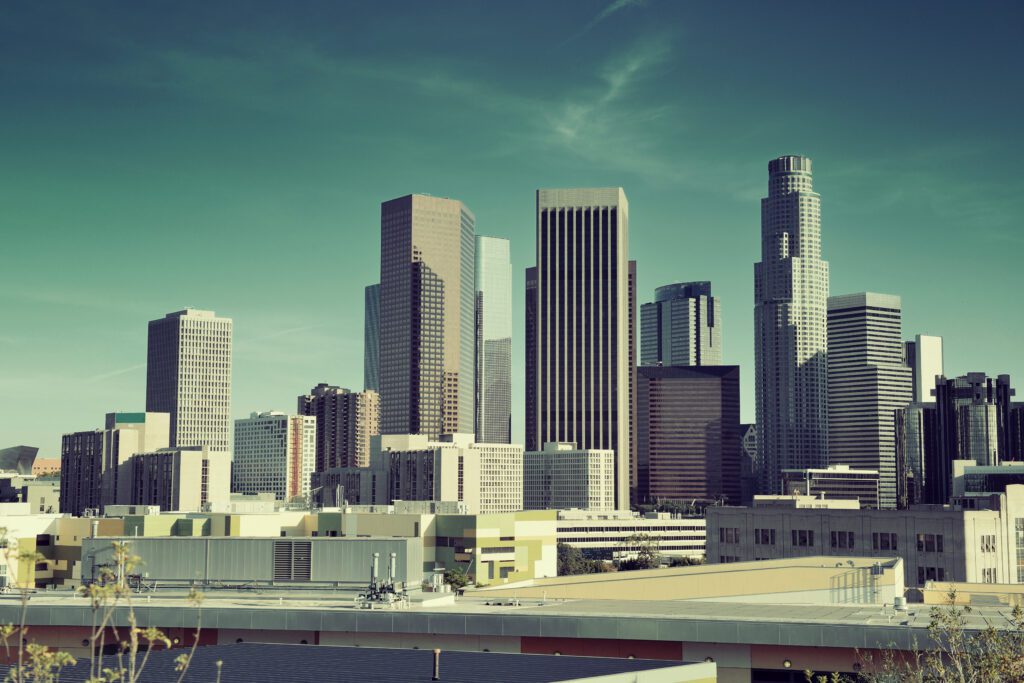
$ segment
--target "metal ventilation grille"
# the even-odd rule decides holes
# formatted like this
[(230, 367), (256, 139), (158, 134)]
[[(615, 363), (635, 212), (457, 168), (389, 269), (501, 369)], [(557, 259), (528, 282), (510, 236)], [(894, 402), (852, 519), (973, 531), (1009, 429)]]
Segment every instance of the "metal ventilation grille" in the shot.
[(279, 541), (274, 543), (273, 577), (275, 581), (286, 581), (291, 580), (292, 548), (292, 543), (288, 541)]
[(311, 542), (307, 541), (297, 541), (292, 543), (292, 580), (297, 581), (311, 581)]
[(274, 581), (311, 581), (311, 555), (312, 545), (310, 541), (274, 541), (273, 574)]

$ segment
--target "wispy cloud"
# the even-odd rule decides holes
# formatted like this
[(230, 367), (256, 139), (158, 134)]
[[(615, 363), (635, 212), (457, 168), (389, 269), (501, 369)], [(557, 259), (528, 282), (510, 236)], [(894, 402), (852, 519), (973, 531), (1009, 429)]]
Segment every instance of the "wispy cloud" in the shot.
[(96, 294), (87, 292), (80, 289), (44, 290), (36, 288), (16, 288), (0, 288), (0, 297), (23, 302), (66, 307), (105, 310), (109, 311), (115, 309), (119, 311), (144, 312), (148, 310), (144, 305), (137, 303), (133, 304), (122, 301), (114, 303), (107, 294)]
[(593, 30), (596, 26), (615, 14), (630, 7), (639, 6), (643, 5), (646, 0), (615, 0), (606, 6), (577, 32), (565, 40), (562, 45), (566, 44), (583, 36)]
[(86, 379), (87, 382), (97, 382), (118, 376), (136, 372), (145, 368), (146, 364), (142, 363), (99, 374)]

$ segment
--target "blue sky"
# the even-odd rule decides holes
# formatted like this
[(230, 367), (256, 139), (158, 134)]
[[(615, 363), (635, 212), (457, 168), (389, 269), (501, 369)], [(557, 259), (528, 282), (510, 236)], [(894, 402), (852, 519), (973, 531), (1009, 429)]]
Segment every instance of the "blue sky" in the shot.
[[(753, 414), (753, 264), (759, 257), (759, 198), (765, 194), (768, 159), (791, 152), (813, 157), (832, 294), (869, 290), (902, 295), (905, 333), (944, 335), (948, 374), (977, 370), (1024, 378), (1020, 264), (1024, 248), (1024, 136), (1021, 132), (1024, 9), (1019, 3), (618, 2), (410, 3), (8, 2), (0, 10), (0, 235), (0, 445), (27, 443), (56, 456), (62, 432), (98, 427), (105, 412), (143, 408), (146, 321), (185, 306), (213, 309), (236, 320), (234, 413), (294, 408), (295, 396), (322, 381), (359, 388), (362, 380), (362, 287), (378, 279), (380, 202), (412, 191), (462, 198), (477, 216), (479, 233), (511, 238), (514, 273), (514, 377), (522, 378), (522, 270), (534, 260), (533, 192), (539, 187), (624, 186), (631, 204), (631, 255), (639, 262), (640, 300), (670, 281), (709, 279), (723, 304), (725, 361), (742, 365), (744, 416)], [(514, 437), (521, 438), (522, 380), (514, 391)]]

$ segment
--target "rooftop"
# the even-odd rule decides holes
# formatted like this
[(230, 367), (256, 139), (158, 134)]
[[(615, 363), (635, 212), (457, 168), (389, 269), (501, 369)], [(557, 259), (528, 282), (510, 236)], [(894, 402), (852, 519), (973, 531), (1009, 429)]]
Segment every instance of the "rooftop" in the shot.
[[(664, 641), (866, 648), (890, 645), (907, 650), (927, 642), (931, 607), (913, 603), (906, 612), (879, 605), (793, 605), (707, 600), (582, 600), (504, 599), (499, 601), (465, 597), (450, 605), (413, 606), (406, 610), (365, 610), (354, 608), (351, 592), (305, 590), (297, 597), (294, 591), (268, 589), (264, 591), (208, 591), (202, 609), (204, 628), (453, 635), (611, 638)], [(198, 610), (188, 605), (186, 591), (161, 591), (146, 597), (134, 596), (139, 627), (195, 627)], [(28, 603), (27, 625), (89, 625), (93, 616), (86, 600), (69, 593), (36, 593)], [(1010, 606), (977, 606), (966, 617), (969, 630), (1009, 624)], [(1, 596), (0, 623), (17, 622), (19, 607), (18, 596)], [(116, 626), (127, 625), (127, 610), (121, 609), (113, 616)]]

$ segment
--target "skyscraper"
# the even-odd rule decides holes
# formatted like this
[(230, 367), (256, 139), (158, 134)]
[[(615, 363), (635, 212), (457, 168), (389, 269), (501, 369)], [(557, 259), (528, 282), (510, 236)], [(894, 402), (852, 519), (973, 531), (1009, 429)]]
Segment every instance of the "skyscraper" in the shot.
[(937, 504), (948, 502), (952, 490), (952, 461), (957, 460), (971, 460), (982, 466), (993, 466), (1013, 457), (1012, 419), (1014, 390), (1007, 374), (993, 378), (981, 373), (969, 373), (956, 378), (936, 377), (933, 403), (912, 403), (897, 414), (897, 446), (908, 470), (912, 473), (918, 501)]
[(631, 504), (637, 501), (638, 471), (637, 436), (638, 423), (637, 368), (639, 338), (637, 325), (636, 282), (636, 261), (631, 259), (628, 263), (627, 294), (627, 317), (628, 321), (627, 332), (629, 385), (628, 396), (629, 464), (629, 499)]
[(321, 383), (311, 389), (309, 394), (299, 396), (297, 400), (297, 414), (316, 417), (315, 471), (319, 472), (338, 467), (365, 467), (370, 465), (371, 437), (380, 434), (380, 405), (379, 396), (375, 391), (353, 392), (348, 389)]
[(923, 335), (916, 335), (914, 340), (904, 342), (904, 362), (912, 370), (913, 402), (918, 403), (934, 403), (935, 399), (932, 393), (935, 387), (935, 377), (944, 374), (942, 337)]
[(625, 509), (629, 504), (630, 466), (629, 422), (630, 404), (630, 374), (628, 288), (628, 202), (622, 188), (537, 190), (537, 258), (535, 298), (527, 297), (527, 308), (536, 305), (534, 319), (526, 322), (532, 337), (525, 346), (537, 356), (533, 381), (526, 389), (526, 409), (534, 413), (525, 420), (530, 431), (525, 441), (533, 447), (551, 442), (575, 443), (580, 450), (606, 449), (615, 451), (615, 506)]
[(290, 415), (277, 411), (253, 413), (248, 418), (235, 420), (235, 444), (231, 480), (231, 492), (249, 494), (272, 492), (278, 500), (287, 501), (300, 496), (306, 496), (310, 490), (310, 479), (315, 467), (317, 439), (316, 417), (303, 415)]
[(364, 294), (364, 390), (380, 391), (380, 381), (379, 377), (380, 367), (379, 359), (380, 285), (376, 284), (365, 287)]
[(538, 451), (543, 446), (538, 442), (537, 415), (537, 365), (538, 361), (537, 316), (538, 303), (537, 288), (537, 267), (528, 267), (525, 271), (525, 356), (524, 361), (525, 389), (525, 413), (524, 417), (525, 435), (524, 443), (526, 451)]
[(655, 290), (655, 301), (641, 305), (641, 365), (685, 366), (722, 365), (722, 359), (720, 306), (718, 299), (711, 294), (711, 283), (705, 281), (673, 284), (660, 287)]
[(170, 414), (170, 447), (207, 446), (211, 451), (230, 452), (232, 447), (231, 398), (232, 364), (232, 319), (216, 317), (215, 312), (187, 308), (149, 322), (148, 337), (146, 412), (164, 412)]
[(739, 366), (717, 366), (667, 367), (643, 366), (637, 369), (638, 423), (638, 501), (655, 502), (660, 499), (683, 500), (708, 500), (723, 499), (734, 505), (741, 502), (741, 478), (743, 451), (740, 417)]
[(821, 260), (820, 229), (820, 197), (812, 188), (811, 159), (799, 156), (784, 156), (769, 162), (769, 194), (762, 201), (762, 260), (755, 265), (755, 390), (762, 491), (776, 493), (782, 489), (781, 469), (823, 468), (827, 462), (827, 343), (826, 304), (829, 286), (828, 262)]
[(895, 412), (910, 404), (912, 396), (912, 371), (904, 364), (901, 337), (901, 299), (897, 296), (873, 293), (860, 293), (829, 297), (828, 302), (828, 387), (829, 463), (847, 465), (856, 469), (877, 471), (879, 476), (879, 508), (897, 507), (897, 470), (895, 432)]
[(476, 304), (476, 384), (475, 397), (476, 409), (475, 432), (477, 441), (484, 443), (511, 443), (511, 265), (508, 239), (476, 236)]
[(475, 355), (474, 350), (475, 248), (473, 215), (461, 201), (421, 195), (409, 195), (381, 203), (380, 365), (381, 431), (385, 434), (413, 434), (472, 433), (474, 429)]

